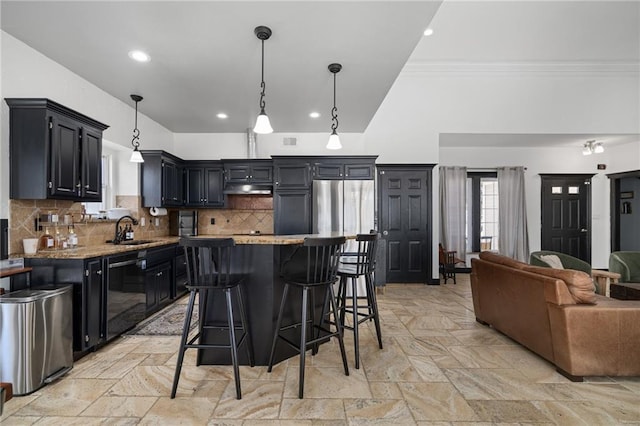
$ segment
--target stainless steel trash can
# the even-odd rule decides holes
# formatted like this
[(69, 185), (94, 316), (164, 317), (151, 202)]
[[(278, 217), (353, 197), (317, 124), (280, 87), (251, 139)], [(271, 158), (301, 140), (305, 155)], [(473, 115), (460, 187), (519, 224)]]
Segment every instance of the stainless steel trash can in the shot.
[(73, 365), (72, 329), (73, 313), (72, 286), (29, 289), (13, 292), (0, 296), (0, 381), (13, 383), (14, 395), (25, 395), (34, 391), (70, 370)]

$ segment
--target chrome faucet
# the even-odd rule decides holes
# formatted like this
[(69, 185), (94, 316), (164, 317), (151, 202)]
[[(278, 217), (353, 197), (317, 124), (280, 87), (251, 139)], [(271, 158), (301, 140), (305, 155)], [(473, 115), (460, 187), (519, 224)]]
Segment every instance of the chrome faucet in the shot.
[(117, 221), (115, 225), (115, 233), (114, 238), (112, 241), (113, 244), (119, 244), (124, 238), (124, 236), (122, 232), (120, 232), (119, 227), (121, 221), (126, 218), (130, 219), (133, 225), (138, 225), (138, 221), (136, 219), (129, 215), (125, 215), (125, 216), (120, 217)]

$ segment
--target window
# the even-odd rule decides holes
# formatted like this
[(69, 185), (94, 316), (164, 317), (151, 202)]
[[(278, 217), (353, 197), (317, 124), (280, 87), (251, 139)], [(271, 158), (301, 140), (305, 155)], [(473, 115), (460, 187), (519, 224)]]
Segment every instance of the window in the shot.
[(83, 203), (86, 209), (86, 213), (98, 215), (101, 211), (105, 212), (111, 208), (113, 204), (111, 193), (112, 192), (111, 187), (111, 155), (102, 155), (102, 184), (101, 182), (102, 190), (102, 202), (87, 202)]
[(466, 206), (467, 222), (466, 239), (468, 252), (478, 252), (488, 250), (498, 250), (498, 242), (499, 228), (498, 219), (499, 215), (498, 190), (497, 173), (489, 173), (469, 172), (467, 175), (467, 201)]

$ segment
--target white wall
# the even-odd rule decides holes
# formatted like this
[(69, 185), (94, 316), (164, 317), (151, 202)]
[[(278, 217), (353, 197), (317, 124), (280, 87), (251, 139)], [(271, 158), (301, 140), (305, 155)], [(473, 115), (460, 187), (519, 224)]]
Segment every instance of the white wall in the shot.
[[(128, 149), (131, 145), (132, 132), (134, 124), (135, 111), (133, 105), (126, 104), (108, 94), (101, 89), (55, 62), (3, 31), (0, 35), (2, 65), (1, 84), (3, 98), (20, 97), (48, 98), (110, 126), (103, 134), (104, 139)], [(3, 218), (8, 216), (6, 205), (9, 198), (9, 109), (5, 102), (1, 102), (0, 155), (1, 180), (0, 189), (0, 212)], [(138, 126), (141, 131), (141, 149), (164, 149), (169, 151), (173, 150), (173, 133), (139, 112), (138, 119)], [(126, 170), (124, 184), (117, 187), (128, 193), (118, 195), (133, 195), (138, 193), (138, 177), (127, 164), (122, 164), (122, 169)], [(128, 163), (128, 157), (118, 155), (118, 161)]]
[[(552, 155), (542, 148), (440, 148), (438, 136), (442, 133), (488, 133), (611, 134), (640, 134), (640, 76), (637, 71), (630, 73), (628, 65), (606, 66), (590, 64), (573, 65), (569, 71), (564, 64), (413, 64), (405, 67), (387, 95), (364, 134), (365, 152), (379, 154), (378, 162), (401, 163), (435, 163), (473, 167), (493, 167), (501, 165), (521, 165), (529, 167), (527, 181), (529, 229), (532, 250), (540, 246), (540, 182), (533, 175), (540, 173), (596, 173), (595, 162), (603, 162), (600, 156), (582, 157), (579, 147), (572, 149), (554, 149)], [(609, 240), (608, 182), (601, 172), (593, 178), (593, 259), (595, 267), (607, 267)], [(640, 159), (637, 143), (629, 146), (609, 149), (606, 154), (612, 170), (622, 171), (640, 169)], [(437, 200), (434, 196), (433, 217), (433, 236), (439, 235), (439, 216)], [(433, 193), (437, 195), (439, 182), (436, 167), (433, 178)], [(437, 277), (437, 260), (434, 254), (433, 264), (434, 278)], [(438, 237), (433, 240), (433, 252), (437, 253)]]
[[(464, 148), (440, 148), (440, 164), (449, 166), (456, 165), (464, 165), (470, 168), (493, 168), (501, 166), (526, 166), (525, 184), (530, 251), (540, 250), (541, 244), (541, 179), (539, 174), (552, 173), (594, 173), (591, 190), (592, 194), (592, 265), (597, 268), (608, 268), (608, 261), (610, 250), (610, 197), (608, 173), (630, 170), (613, 168), (611, 164), (620, 158), (633, 157), (640, 142), (610, 147), (602, 154), (583, 156), (580, 149), (571, 147), (565, 148), (550, 148), (543, 151), (535, 148), (479, 148), (472, 150)], [(597, 170), (598, 163), (607, 164), (607, 169), (603, 171)], [(636, 161), (635, 170), (640, 166)]]
[[(339, 133), (343, 149), (338, 151), (327, 150), (326, 146), (329, 136), (329, 130), (325, 133), (276, 133), (265, 135), (256, 135), (257, 158), (268, 158), (272, 155), (356, 155), (364, 153), (364, 145), (361, 133)], [(174, 135), (175, 143), (172, 152), (177, 156), (186, 160), (205, 159), (213, 159), (248, 158), (246, 133), (207, 134), (203, 133), (178, 133)], [(296, 146), (291, 146), (282, 144), (284, 138), (296, 138)]]

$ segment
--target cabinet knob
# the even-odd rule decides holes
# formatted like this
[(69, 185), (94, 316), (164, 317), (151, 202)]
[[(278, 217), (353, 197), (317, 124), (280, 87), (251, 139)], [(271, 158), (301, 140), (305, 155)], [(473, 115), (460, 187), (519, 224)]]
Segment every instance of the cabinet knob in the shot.
[(86, 188), (84, 189), (89, 189), (90, 185), (88, 184), (87, 183), (84, 187)]
[(159, 272), (155, 275), (158, 277), (162, 276), (164, 274), (161, 272)]
[(81, 188), (81, 183), (79, 182), (76, 186), (76, 188)]
[(97, 275), (102, 275), (102, 270), (99, 270), (97, 271), (96, 272)]

